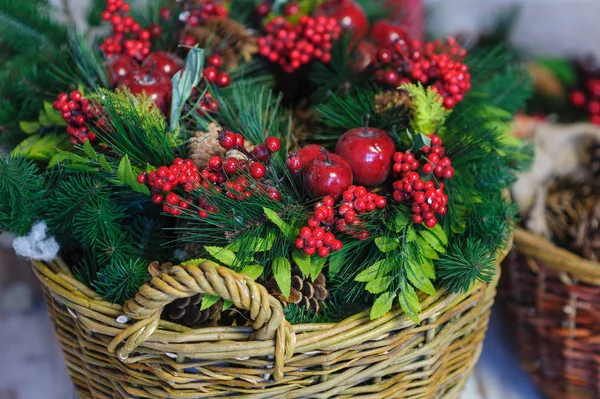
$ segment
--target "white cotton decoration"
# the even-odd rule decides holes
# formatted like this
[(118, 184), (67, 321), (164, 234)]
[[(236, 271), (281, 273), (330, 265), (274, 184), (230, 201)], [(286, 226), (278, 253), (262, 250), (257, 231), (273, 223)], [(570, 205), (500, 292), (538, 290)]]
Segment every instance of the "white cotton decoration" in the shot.
[(31, 232), (26, 236), (18, 237), (13, 240), (13, 247), (16, 253), (21, 256), (33, 259), (45, 261), (49, 261), (53, 259), (57, 256), (60, 247), (54, 237), (48, 237), (46, 233), (47, 229), (46, 222), (42, 221), (33, 225)]

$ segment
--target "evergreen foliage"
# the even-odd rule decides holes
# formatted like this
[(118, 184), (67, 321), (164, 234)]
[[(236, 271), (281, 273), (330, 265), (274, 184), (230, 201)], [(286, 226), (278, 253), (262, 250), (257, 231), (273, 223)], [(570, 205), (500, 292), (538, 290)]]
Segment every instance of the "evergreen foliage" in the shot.
[(133, 260), (114, 260), (108, 266), (98, 273), (97, 278), (92, 284), (93, 288), (105, 299), (113, 303), (122, 304), (128, 299), (134, 296), (142, 285), (145, 283), (148, 277), (147, 264), (139, 259)]

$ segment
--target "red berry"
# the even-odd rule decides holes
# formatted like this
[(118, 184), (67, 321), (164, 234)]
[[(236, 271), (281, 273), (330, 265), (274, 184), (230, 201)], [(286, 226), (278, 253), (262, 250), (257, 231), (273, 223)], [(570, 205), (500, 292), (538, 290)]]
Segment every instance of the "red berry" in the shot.
[(280, 140), (276, 137), (270, 136), (265, 140), (265, 144), (268, 150), (273, 153), (274, 153), (280, 150), (281, 144)]
[(576, 107), (582, 107), (584, 104), (585, 106), (586, 98), (585, 94), (581, 91), (575, 91), (570, 94), (570, 100), (572, 104)]
[(301, 238), (297, 238), (295, 241), (295, 247), (299, 249), (302, 249), (304, 246), (304, 240)]
[(166, 202), (169, 204), (174, 205), (178, 203), (179, 202), (179, 198), (176, 193), (171, 192), (167, 195), (166, 200)]
[(225, 160), (223, 164), (223, 168), (224, 172), (228, 175), (232, 175), (236, 173), (238, 169), (238, 160), (235, 158), (230, 157)]
[(214, 83), (216, 82), (219, 75), (219, 74), (216, 68), (212, 67), (208, 67), (203, 70), (203, 77), (210, 83)]
[(422, 216), (418, 214), (414, 214), (412, 217), (413, 222), (417, 224), (421, 224), (423, 222), (423, 218)]
[(331, 245), (332, 252), (333, 251), (337, 251), (343, 248), (343, 243), (339, 240), (335, 240)]
[(222, 87), (226, 87), (230, 85), (231, 81), (230, 75), (226, 73), (220, 73), (216, 79), (216, 82), (217, 86)]
[(329, 250), (327, 247), (323, 246), (318, 249), (318, 256), (322, 258), (324, 258), (328, 256), (330, 251)]
[(221, 157), (217, 156), (212, 156), (209, 160), (208, 165), (212, 168), (216, 170), (220, 169), (222, 165), (222, 161)]
[(262, 2), (258, 4), (256, 8), (256, 12), (258, 16), (263, 17), (267, 16), (270, 13), (271, 9), (270, 5), (264, 2)]
[(145, 172), (138, 174), (137, 179), (138, 183), (143, 184), (145, 184), (147, 178), (147, 174)]
[(240, 134), (235, 134), (235, 146), (239, 148), (239, 147), (243, 147), (245, 141), (242, 135)]
[(333, 207), (334, 203), (335, 205), (335, 200), (334, 198), (330, 196), (325, 196), (322, 201), (325, 206), (329, 207)]
[(172, 13), (170, 9), (168, 8), (162, 7), (161, 9), (160, 7), (159, 15), (160, 19), (166, 21), (170, 20), (172, 17)]
[(423, 165), (422, 169), (424, 173), (429, 174), (433, 172), (434, 168), (433, 164), (427, 163)]
[(436, 226), (437, 222), (435, 218), (433, 218), (425, 220), (425, 224), (428, 228), (432, 228)]
[(219, 143), (221, 147), (227, 150), (232, 149), (236, 144), (236, 136), (233, 132), (229, 131), (225, 131), (227, 132), (222, 133), (219, 139)]
[(304, 239), (305, 239), (311, 236), (312, 234), (312, 230), (308, 227), (305, 226), (300, 229), (299, 236)]
[(269, 158), (269, 152), (267, 148), (264, 144), (259, 144), (254, 147), (252, 154), (256, 160), (261, 161), (267, 161)]
[(454, 168), (450, 167), (443, 169), (443, 175), (444, 179), (450, 179), (453, 177), (454, 173)]
[(265, 175), (266, 171), (265, 167), (262, 163), (258, 162), (254, 162), (250, 167), (250, 174), (252, 178), (257, 180), (262, 178)]
[(273, 200), (278, 201), (281, 199), (281, 196), (278, 190), (274, 189), (276, 188), (269, 187), (267, 190), (267, 193)]
[(304, 253), (310, 256), (314, 254), (316, 250), (314, 247), (304, 247), (303, 250)]
[(156, 204), (161, 204), (163, 200), (163, 196), (159, 194), (154, 194), (152, 197), (152, 202)]
[(208, 65), (213, 67), (216, 68), (220, 68), (222, 65), (222, 57), (218, 55), (215, 54), (208, 57), (207, 60)]

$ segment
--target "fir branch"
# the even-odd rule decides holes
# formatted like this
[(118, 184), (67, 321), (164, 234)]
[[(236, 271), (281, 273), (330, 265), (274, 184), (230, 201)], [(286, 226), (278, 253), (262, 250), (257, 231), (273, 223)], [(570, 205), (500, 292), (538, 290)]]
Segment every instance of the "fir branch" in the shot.
[(72, 226), (73, 235), (79, 238), (78, 240), (84, 248), (90, 248), (96, 245), (103, 237), (116, 236), (120, 234), (125, 213), (124, 209), (114, 200), (103, 197), (101, 198), (84, 204), (73, 221)]
[(412, 117), (410, 123), (410, 128), (415, 132), (420, 132), (426, 134), (430, 134), (438, 131), (442, 127), (449, 112), (443, 106), (441, 96), (430, 88), (424, 88), (420, 82), (416, 84), (406, 84), (400, 87), (406, 91), (411, 98)]
[(101, 88), (92, 98), (98, 101), (102, 107), (104, 115), (110, 124), (106, 131), (96, 130), (98, 137), (107, 143), (113, 149), (122, 156), (128, 155), (137, 165), (145, 168), (146, 164), (157, 165), (170, 165), (173, 159), (180, 155), (180, 150), (174, 136), (168, 133), (166, 121), (158, 108), (152, 104), (152, 100), (144, 96), (134, 96), (124, 89), (113, 92)]
[(139, 259), (126, 261), (122, 260), (115, 260), (97, 274), (95, 281), (92, 283), (92, 287), (105, 299), (113, 303), (122, 304), (128, 299), (133, 297), (148, 278), (147, 263)]
[(485, 283), (490, 283), (496, 272), (496, 260), (492, 253), (490, 253), (488, 247), (474, 238), (470, 238), (460, 245), (453, 245), (449, 248), (449, 252), (441, 257), (436, 263), (438, 276), (439, 279), (445, 287), (454, 292), (465, 292), (477, 281)]
[(0, 155), (0, 230), (9, 230), (18, 235), (23, 235), (29, 232), (34, 222), (40, 218), (43, 208), (43, 199), (46, 195), (45, 178), (33, 162), (20, 157), (5, 157)]

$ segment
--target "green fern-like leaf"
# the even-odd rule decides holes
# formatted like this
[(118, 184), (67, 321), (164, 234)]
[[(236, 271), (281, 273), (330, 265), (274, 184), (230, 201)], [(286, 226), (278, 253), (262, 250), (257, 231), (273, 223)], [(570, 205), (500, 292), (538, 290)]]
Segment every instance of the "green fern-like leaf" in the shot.
[(410, 126), (413, 131), (428, 134), (436, 132), (443, 124), (449, 112), (443, 107), (440, 95), (433, 91), (430, 87), (426, 88), (419, 83), (415, 84), (406, 84), (400, 87), (406, 91), (412, 99), (411, 107), (413, 112)]

